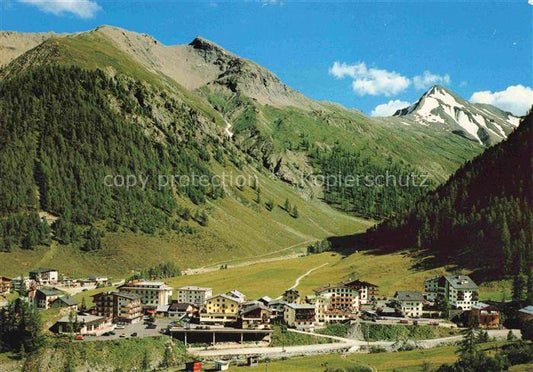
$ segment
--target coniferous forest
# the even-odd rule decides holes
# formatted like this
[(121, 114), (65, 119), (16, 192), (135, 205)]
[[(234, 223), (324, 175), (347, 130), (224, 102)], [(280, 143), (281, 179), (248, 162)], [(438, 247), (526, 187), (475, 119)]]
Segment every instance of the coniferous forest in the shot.
[(467, 267), (482, 269), (497, 276), (520, 275), (529, 275), (531, 280), (530, 268), (533, 261), (533, 251), (531, 231), (533, 231), (532, 204), (533, 177), (532, 160), (533, 149), (531, 141), (533, 116), (531, 112), (506, 141), (494, 146), (459, 169), (445, 184), (440, 186), (421, 200), (407, 213), (400, 214), (372, 228), (365, 236), (367, 242), (374, 246), (392, 250), (410, 247), (427, 250), (444, 262), (454, 262)]
[(380, 219), (390, 217), (409, 208), (432, 188), (433, 182), (421, 175), (419, 171), (414, 168), (387, 157), (384, 163), (379, 163), (372, 159), (361, 151), (354, 151), (337, 146), (331, 149), (322, 151), (317, 148), (313, 154), (325, 178), (324, 187), (324, 200), (346, 212), (369, 218)]
[[(19, 75), (0, 84), (0, 163), (0, 213), (8, 218), (0, 220), (0, 251), (9, 251), (14, 245), (29, 249), (36, 245), (50, 243), (50, 224), (39, 219), (38, 211), (43, 210), (58, 218), (52, 225), (55, 239), (64, 244), (83, 240), (83, 250), (97, 250), (103, 231), (94, 226), (95, 221), (107, 221), (106, 229), (113, 230), (121, 226), (136, 232), (152, 233), (159, 227), (186, 233), (192, 231), (187, 222), (191, 217), (191, 211), (177, 203), (177, 195), (190, 199), (195, 205), (202, 205), (207, 197), (216, 198), (223, 195), (222, 188), (209, 186), (193, 185), (159, 188), (157, 180), (158, 175), (173, 175), (212, 174), (205, 161), (211, 157), (209, 150), (212, 138), (194, 130), (195, 113), (172, 98), (165, 99), (166, 110), (176, 113), (167, 127), (160, 126), (160, 141), (146, 135), (140, 118), (158, 121), (147, 102), (163, 94), (129, 78), (111, 78), (99, 70), (89, 71), (74, 67), (42, 67)], [(149, 180), (145, 188), (110, 187), (104, 183), (106, 175), (142, 175)], [(174, 146), (167, 146), (168, 140)]]

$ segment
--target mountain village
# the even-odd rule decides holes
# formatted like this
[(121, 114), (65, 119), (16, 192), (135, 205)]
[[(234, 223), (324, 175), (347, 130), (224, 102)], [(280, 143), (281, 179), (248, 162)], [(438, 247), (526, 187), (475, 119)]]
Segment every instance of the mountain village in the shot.
[[(141, 337), (166, 333), (188, 345), (217, 345), (230, 342), (242, 344), (269, 344), (273, 323), (296, 331), (312, 333), (329, 324), (367, 321), (392, 325), (423, 324), (448, 327), (464, 326), (468, 322), (480, 328), (501, 328), (500, 313), (497, 302), (478, 302), (479, 292), (477, 284), (467, 275), (450, 275), (433, 277), (425, 280), (425, 293), (414, 291), (397, 291), (392, 298), (380, 297), (378, 286), (363, 280), (350, 280), (337, 283), (329, 283), (314, 289), (312, 293), (304, 294), (293, 288), (287, 290), (277, 298), (264, 297), (251, 299), (237, 289), (217, 294), (210, 288), (190, 285), (177, 288), (170, 287), (165, 282), (140, 279), (110, 283), (106, 277), (93, 277), (86, 279), (61, 278), (57, 269), (41, 268), (29, 272), (29, 276), (10, 279), (5, 277), (0, 278), (0, 294), (18, 293), (43, 312), (59, 307), (61, 318), (48, 329), (55, 334), (76, 334), (76, 340), (93, 340), (111, 337)], [(87, 307), (85, 297), (80, 304), (68, 293), (82, 293), (90, 289), (103, 290), (91, 295), (93, 306)], [(533, 307), (529, 306), (519, 310), (521, 320), (533, 319)], [(129, 332), (134, 324), (151, 332)], [(104, 290), (113, 284), (116, 290)]]

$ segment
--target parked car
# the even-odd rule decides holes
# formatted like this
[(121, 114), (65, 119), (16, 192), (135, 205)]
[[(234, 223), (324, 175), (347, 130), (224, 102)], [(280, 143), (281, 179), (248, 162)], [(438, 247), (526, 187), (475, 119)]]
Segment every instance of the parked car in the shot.
[(127, 336), (124, 334), (120, 334), (119, 338), (120, 336), (120, 338), (124, 338)]
[(125, 329), (125, 326), (123, 325), (118, 325), (114, 328), (119, 329)]
[(101, 335), (103, 336), (110, 336), (110, 332), (106, 332)]
[(77, 335), (76, 337), (75, 335), (75, 340), (84, 340), (83, 336), (81, 335)]

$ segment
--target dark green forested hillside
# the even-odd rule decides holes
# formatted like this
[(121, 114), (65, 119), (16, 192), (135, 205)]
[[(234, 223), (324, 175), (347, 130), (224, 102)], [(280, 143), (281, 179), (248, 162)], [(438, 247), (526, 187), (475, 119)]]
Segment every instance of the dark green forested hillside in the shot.
[[(37, 214), (41, 209), (61, 218), (52, 225), (57, 239), (65, 244), (85, 237), (87, 249), (97, 248), (99, 232), (95, 228), (83, 229), (100, 220), (108, 221), (108, 229), (112, 230), (119, 226), (151, 234), (158, 228), (172, 229), (186, 233), (192, 231), (186, 221), (195, 214), (178, 204), (176, 195), (185, 196), (197, 205), (201, 205), (207, 197), (216, 198), (223, 195), (222, 189), (214, 187), (190, 186), (158, 189), (157, 175), (186, 174), (211, 174), (208, 164), (212, 150), (218, 160), (223, 161), (222, 145), (213, 150), (214, 138), (197, 129), (197, 113), (177, 101), (134, 80), (111, 78), (99, 70), (89, 71), (77, 68), (43, 67), (22, 74), (0, 84), (0, 214), (5, 217), (0, 221), (0, 250), (9, 251), (15, 244), (27, 248), (50, 241), (48, 223), (42, 223)], [(139, 185), (130, 189), (106, 186), (103, 181), (106, 175), (144, 175), (149, 181), (144, 191)], [(174, 113), (168, 126), (162, 125), (153, 110), (158, 107), (147, 104), (149, 100), (155, 102), (160, 94), (165, 96), (164, 104), (169, 112)], [(138, 118), (155, 121), (160, 132), (157, 137), (147, 136)], [(198, 223), (205, 223), (205, 214), (195, 211)]]
[(507, 140), (493, 147), (461, 168), (444, 184), (417, 203), (411, 211), (388, 220), (371, 229), (366, 235), (367, 240), (374, 246), (390, 249), (400, 249), (411, 247), (428, 250), (438, 258), (472, 268), (481, 269), (498, 276), (524, 274), (529, 276), (533, 257), (532, 235), (533, 227), (532, 136), (533, 115), (530, 113), (515, 132), (511, 134)]
[(421, 175), (419, 170), (404, 163), (387, 156), (379, 164), (362, 151), (350, 150), (337, 146), (329, 150), (322, 151), (317, 147), (313, 155), (324, 175), (324, 197), (325, 201), (336, 206), (345, 211), (378, 219), (389, 217), (409, 208), (430, 190), (434, 182)]

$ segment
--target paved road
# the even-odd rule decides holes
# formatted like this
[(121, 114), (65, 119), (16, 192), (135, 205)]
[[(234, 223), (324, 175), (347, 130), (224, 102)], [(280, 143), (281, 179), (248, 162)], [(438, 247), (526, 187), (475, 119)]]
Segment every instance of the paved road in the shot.
[[(378, 346), (386, 348), (393, 346), (395, 342), (389, 341), (381, 341), (371, 342), (341, 338), (337, 338), (343, 341), (338, 343), (292, 346), (285, 347), (285, 351), (280, 347), (242, 347), (219, 350), (213, 349), (207, 349), (191, 348), (190, 352), (196, 355), (206, 358), (213, 358), (225, 356), (235, 356), (258, 355), (274, 357), (307, 355), (336, 352), (342, 351), (347, 352), (358, 352), (362, 346)], [(420, 340), (416, 342), (419, 347), (430, 348), (459, 341), (462, 336), (452, 336), (443, 338), (424, 340)], [(505, 339), (509, 330), (488, 330), (489, 336), (498, 339)], [(519, 330), (513, 330), (513, 333), (520, 338), (521, 334)]]

